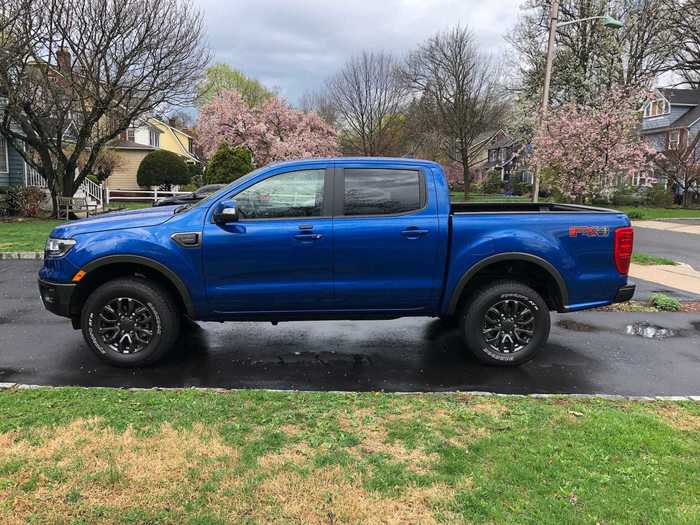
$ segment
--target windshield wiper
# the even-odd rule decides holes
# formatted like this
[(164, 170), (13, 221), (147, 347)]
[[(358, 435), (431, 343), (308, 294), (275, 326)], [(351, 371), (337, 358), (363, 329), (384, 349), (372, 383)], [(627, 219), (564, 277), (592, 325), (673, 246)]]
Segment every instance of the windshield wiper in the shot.
[(174, 214), (177, 214), (181, 212), (185, 211), (190, 208), (191, 204), (184, 204), (179, 206), (174, 210)]

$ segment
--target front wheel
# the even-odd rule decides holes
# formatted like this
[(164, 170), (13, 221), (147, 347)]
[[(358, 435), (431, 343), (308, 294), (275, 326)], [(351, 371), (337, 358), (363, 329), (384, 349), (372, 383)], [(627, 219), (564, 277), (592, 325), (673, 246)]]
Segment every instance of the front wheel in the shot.
[(136, 367), (151, 364), (164, 356), (174, 344), (178, 336), (180, 324), (180, 314), (168, 292), (158, 285), (139, 278), (121, 278), (106, 283), (97, 288), (88, 298), (83, 307), (81, 317), (81, 326), (84, 338), (95, 354), (103, 360), (113, 365), (121, 367)]
[(505, 366), (514, 366), (529, 361), (547, 341), (550, 329), (550, 319), (549, 310), (544, 300), (535, 290), (521, 283), (513, 281), (498, 281), (480, 289), (466, 306), (462, 315), (462, 332), (467, 346), (477, 359), (487, 364)]

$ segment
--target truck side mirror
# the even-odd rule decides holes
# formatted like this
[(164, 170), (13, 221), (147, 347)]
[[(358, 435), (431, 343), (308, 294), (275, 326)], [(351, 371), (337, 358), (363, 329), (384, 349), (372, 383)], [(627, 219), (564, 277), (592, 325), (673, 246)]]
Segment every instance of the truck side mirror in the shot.
[(213, 221), (218, 224), (230, 224), (239, 220), (239, 215), (237, 206), (235, 200), (224, 200), (218, 205), (213, 217)]

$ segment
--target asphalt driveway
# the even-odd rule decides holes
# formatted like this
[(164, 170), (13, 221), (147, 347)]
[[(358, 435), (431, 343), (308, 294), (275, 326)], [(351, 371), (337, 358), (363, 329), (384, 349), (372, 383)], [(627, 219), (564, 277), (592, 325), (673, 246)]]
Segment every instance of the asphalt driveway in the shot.
[(0, 381), (36, 384), (129, 387), (184, 387), (191, 386), (320, 390), (446, 391), (451, 390), (478, 390), (508, 393), (596, 393), (634, 395), (700, 395), (700, 316), (688, 314), (628, 314), (603, 312), (555, 315), (549, 344), (535, 360), (514, 370), (482, 366), (464, 352), (458, 334), (439, 321), (427, 318), (369, 322), (294, 322), (275, 326), (265, 323), (206, 323), (188, 329), (179, 341), (178, 350), (160, 365), (145, 369), (125, 370), (106, 366), (90, 353), (79, 332), (71, 329), (69, 321), (43, 311), (34, 282), (39, 263), (34, 261), (0, 261)]

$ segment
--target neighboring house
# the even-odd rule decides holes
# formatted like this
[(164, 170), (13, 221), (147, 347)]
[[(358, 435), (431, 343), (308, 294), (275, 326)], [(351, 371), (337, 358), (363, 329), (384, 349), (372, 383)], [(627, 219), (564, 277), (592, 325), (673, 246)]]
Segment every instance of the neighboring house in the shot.
[(519, 182), (523, 182), (532, 183), (532, 177), (526, 169), (522, 167), (521, 158), (526, 150), (523, 146), (505, 132), (501, 130), (488, 142), (488, 158), (485, 166), (488, 171), (494, 170), (500, 173), (502, 181), (506, 183)]
[[(663, 88), (659, 88), (654, 91), (655, 97), (647, 103), (644, 109), (641, 134), (646, 143), (650, 145), (659, 153), (688, 145), (700, 131), (700, 90)], [(665, 177), (654, 173), (646, 173), (633, 176), (633, 185), (650, 186), (657, 183), (666, 183)]]
[(123, 132), (119, 138), (107, 146), (118, 154), (118, 165), (114, 170), (111, 176), (105, 181), (105, 185), (111, 189), (138, 189), (137, 176), (138, 168), (144, 157), (154, 150), (161, 149), (172, 152), (180, 156), (188, 163), (200, 163), (193, 151), (193, 138), (188, 134), (155, 117), (148, 117), (137, 123)]
[(0, 187), (23, 185), (27, 184), (27, 169), (24, 160), (17, 151), (10, 147), (4, 137), (0, 136)]

